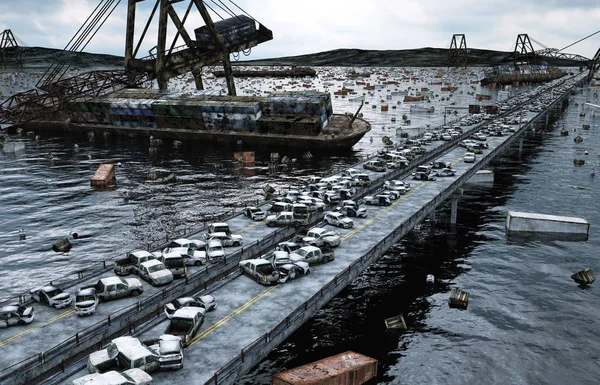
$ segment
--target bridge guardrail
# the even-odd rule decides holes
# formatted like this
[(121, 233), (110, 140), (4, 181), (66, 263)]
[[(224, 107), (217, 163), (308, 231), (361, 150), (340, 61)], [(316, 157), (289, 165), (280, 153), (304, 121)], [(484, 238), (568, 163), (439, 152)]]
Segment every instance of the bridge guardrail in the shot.
[[(377, 255), (377, 251), (387, 250), (400, 238), (439, 205), (450, 197), (454, 192), (458, 188), (471, 178), (478, 170), (482, 168), (493, 158), (503, 151), (532, 124), (536, 122), (544, 114), (540, 113), (533, 118), (505, 140), (502, 144), (495, 148), (483, 157), (476, 165), (460, 176), (443, 191), (403, 222), (391, 233), (375, 245), (364, 255), (350, 264), (348, 268), (339, 273), (310, 298), (292, 312), (282, 321), (269, 331), (242, 349), (240, 353), (216, 372), (204, 385), (223, 385), (230, 384), (229, 379), (233, 374), (240, 372), (246, 360), (250, 359), (249, 368), (257, 363), (251, 361), (252, 354), (257, 354), (262, 348), (269, 348), (268, 343), (277, 338), (285, 329), (290, 335), (289, 324), (296, 319), (308, 313), (313, 314), (312, 307), (320, 308), (319, 303), (321, 299), (331, 297), (340, 291), (335, 289), (343, 281), (359, 274)], [(547, 108), (552, 108), (563, 95)], [(548, 113), (546, 108), (543, 113)]]

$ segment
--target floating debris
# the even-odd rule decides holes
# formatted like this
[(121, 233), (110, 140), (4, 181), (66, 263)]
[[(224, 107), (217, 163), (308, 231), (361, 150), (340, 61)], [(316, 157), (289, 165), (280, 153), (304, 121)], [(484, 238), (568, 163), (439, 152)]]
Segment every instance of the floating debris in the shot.
[(105, 186), (109, 184), (115, 184), (116, 180), (115, 172), (115, 168), (114, 164), (100, 164), (92, 177), (90, 182), (91, 186)]
[(174, 149), (178, 149), (183, 143), (181, 141), (175, 140), (174, 140), (172, 145)]
[(575, 137), (574, 140), (575, 143), (579, 143), (583, 142), (583, 138), (582, 137), (578, 135), (578, 136)]
[(560, 135), (563, 136), (568, 136), (569, 132), (564, 128), (560, 131)]
[(592, 283), (595, 281), (595, 277), (592, 268), (588, 268), (571, 275), (571, 278), (581, 285), (587, 285)]
[(449, 299), (449, 308), (456, 308), (466, 310), (468, 305), (469, 293), (455, 288), (454, 287), (451, 291)]
[(52, 247), (53, 251), (58, 252), (69, 252), (72, 247), (72, 245), (68, 239), (69, 238), (61, 238), (54, 243)]
[(573, 162), (574, 165), (577, 166), (581, 166), (585, 164), (585, 160), (581, 159), (574, 159)]
[(402, 314), (397, 316), (385, 319), (385, 324), (387, 329), (398, 329), (407, 330), (407, 326)]

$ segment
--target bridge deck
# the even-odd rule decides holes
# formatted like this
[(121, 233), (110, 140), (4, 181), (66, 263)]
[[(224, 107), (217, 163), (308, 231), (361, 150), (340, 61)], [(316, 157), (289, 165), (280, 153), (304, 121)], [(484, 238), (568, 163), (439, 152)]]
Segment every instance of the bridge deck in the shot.
[[(456, 147), (445, 154), (440, 160), (452, 162), (457, 170), (457, 176), (444, 178), (431, 182), (410, 181), (412, 190), (388, 207), (367, 206), (370, 213), (366, 219), (355, 219), (355, 228), (350, 230), (337, 229), (343, 236), (343, 242), (335, 251), (336, 259), (328, 264), (313, 267), (310, 275), (275, 287), (266, 288), (243, 276), (235, 278), (214, 292), (219, 305), (216, 311), (207, 314), (205, 323), (193, 343), (186, 351), (186, 368), (179, 371), (153, 374), (158, 384), (174, 380), (178, 383), (203, 383), (211, 378), (217, 370), (239, 354), (242, 348), (276, 326), (294, 310), (318, 292), (339, 273), (365, 254), (376, 244), (442, 192), (458, 187), (451, 183), (471, 168), (479, 168), (490, 159), (482, 159), (495, 148), (511, 140), (513, 136), (489, 138), (488, 142), (490, 147), (470, 165), (461, 161), (466, 150)], [(103, 303), (99, 306), (96, 314), (86, 318), (79, 318), (70, 310), (56, 310), (36, 305), (36, 320), (28, 326), (11, 328), (0, 331), (0, 367), (5, 368), (40, 351), (44, 351), (78, 332), (84, 330), (113, 312), (138, 301), (139, 297)], [(275, 230), (259, 222), (254, 222), (242, 216), (237, 216), (228, 221), (233, 231), (243, 234), (246, 245), (256, 240), (265, 238)], [(142, 339), (160, 335), (166, 327), (166, 322), (162, 322), (143, 334)], [(142, 298), (161, 290), (144, 283), (145, 291)], [(385, 179), (388, 173), (368, 172), (375, 181)], [(427, 150), (441, 144), (435, 141)], [(536, 117), (536, 113), (528, 113), (528, 118)], [(84, 372), (79, 372), (73, 378), (81, 376)], [(89, 281), (96, 282), (98, 276)]]

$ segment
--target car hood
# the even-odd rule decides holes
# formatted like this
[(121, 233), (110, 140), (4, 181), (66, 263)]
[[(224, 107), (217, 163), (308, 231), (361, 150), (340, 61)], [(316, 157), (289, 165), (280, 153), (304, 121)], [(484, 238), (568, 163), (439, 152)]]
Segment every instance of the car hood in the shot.
[(127, 375), (134, 381), (136, 385), (148, 384), (152, 382), (152, 378), (149, 374), (142, 370), (137, 368), (133, 368), (135, 369), (129, 369), (124, 371), (123, 373)]
[(108, 353), (108, 349), (104, 349), (99, 351), (94, 352), (89, 355), (89, 362), (93, 367), (98, 368), (112, 360)]
[(352, 220), (348, 218), (345, 218), (340, 221), (343, 223), (353, 223), (353, 221)]
[(359, 212), (364, 212), (368, 211), (364, 208), (359, 208), (359, 209), (355, 211)]
[(270, 215), (265, 218), (268, 220), (276, 220), (277, 216), (275, 215)]
[(140, 280), (136, 278), (125, 278), (126, 281), (130, 287), (131, 288), (141, 288), (142, 286), (142, 284)]
[(96, 305), (96, 301), (90, 300), (86, 300), (88, 301), (84, 301), (75, 303), (76, 308), (77, 307), (80, 307), (84, 308), (93, 306), (95, 303)]
[(240, 235), (231, 235), (231, 238), (234, 240), (240, 241), (244, 238)]
[(161, 340), (159, 344), (159, 353), (162, 357), (164, 355), (177, 354), (181, 353), (181, 343), (180, 341), (172, 340)]
[(61, 293), (51, 298), (54, 301), (62, 301), (69, 300), (71, 297), (69, 293)]
[(149, 274), (151, 278), (158, 281), (165, 282), (173, 279), (173, 275), (170, 271), (165, 269), (160, 271), (153, 272)]

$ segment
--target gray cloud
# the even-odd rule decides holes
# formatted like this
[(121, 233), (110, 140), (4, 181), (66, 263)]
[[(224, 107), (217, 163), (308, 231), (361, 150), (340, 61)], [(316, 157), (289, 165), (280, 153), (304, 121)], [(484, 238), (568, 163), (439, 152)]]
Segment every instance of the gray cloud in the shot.
[[(518, 33), (526, 33), (548, 47), (561, 48), (597, 30), (600, 25), (600, 3), (589, 0), (530, 0), (525, 2), (516, 0), (453, 0), (405, 1), (377, 0), (359, 3), (340, 0), (305, 0), (301, 2), (274, 0), (238, 0), (238, 4), (274, 32), (275, 39), (253, 49), (252, 58), (296, 55), (339, 48), (384, 49), (397, 49), (427, 47), (448, 47), (453, 33), (465, 33), (469, 47), (487, 49), (512, 50)], [(99, 0), (22, 0), (16, 1), (0, 0), (0, 29), (9, 28), (29, 45), (63, 48)], [(123, 55), (124, 43), (126, 0), (122, 1), (115, 13), (88, 47), (87, 51)], [(569, 49), (569, 53), (576, 53), (592, 57), (600, 45), (599, 34)], [(138, 3), (137, 31), (141, 31), (155, 0)], [(154, 24), (139, 55), (144, 55), (156, 42), (156, 28)], [(195, 11), (185, 25), (190, 32), (204, 24)], [(175, 5), (182, 15), (186, 2)], [(233, 10), (238, 11), (228, 0), (221, 0)], [(213, 8), (218, 1), (207, 0)], [(175, 28), (170, 28), (171, 37)], [(534, 48), (543, 48), (535, 43)]]

